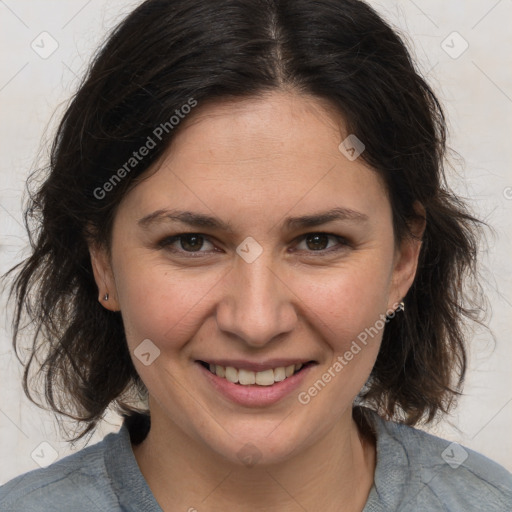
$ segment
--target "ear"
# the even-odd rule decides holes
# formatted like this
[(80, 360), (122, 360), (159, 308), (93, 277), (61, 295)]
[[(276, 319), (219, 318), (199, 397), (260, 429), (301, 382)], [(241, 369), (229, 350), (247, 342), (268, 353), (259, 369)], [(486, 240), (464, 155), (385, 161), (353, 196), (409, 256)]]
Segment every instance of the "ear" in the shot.
[(416, 202), (414, 207), (417, 217), (409, 222), (409, 227), (410, 231), (413, 236), (407, 236), (396, 249), (395, 253), (391, 289), (389, 300), (392, 301), (388, 305), (389, 309), (395, 309), (396, 305), (403, 299), (412, 285), (416, 274), (419, 256), (422, 244), (422, 240), (426, 225), (426, 213), (425, 209), (421, 203)]
[[(94, 277), (99, 291), (99, 302), (107, 309), (111, 311), (118, 311), (120, 310), (112, 267), (109, 255), (106, 249), (97, 245), (90, 244), (89, 249)], [(108, 300), (105, 300), (105, 294), (108, 294)]]

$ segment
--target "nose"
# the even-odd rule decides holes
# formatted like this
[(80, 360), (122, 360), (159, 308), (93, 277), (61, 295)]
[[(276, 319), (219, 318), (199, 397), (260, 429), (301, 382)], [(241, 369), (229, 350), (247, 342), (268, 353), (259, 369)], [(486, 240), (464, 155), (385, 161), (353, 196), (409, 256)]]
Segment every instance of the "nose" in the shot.
[(277, 265), (273, 265), (269, 258), (264, 257), (265, 250), (262, 255), (252, 263), (248, 263), (241, 258), (237, 258), (234, 267), (226, 278), (224, 285), (223, 295), (217, 307), (217, 323), (221, 331), (236, 336), (252, 347), (261, 347), (269, 343), (280, 335), (291, 332), (297, 324), (297, 314), (294, 306), (296, 298), (285, 272), (279, 270)]

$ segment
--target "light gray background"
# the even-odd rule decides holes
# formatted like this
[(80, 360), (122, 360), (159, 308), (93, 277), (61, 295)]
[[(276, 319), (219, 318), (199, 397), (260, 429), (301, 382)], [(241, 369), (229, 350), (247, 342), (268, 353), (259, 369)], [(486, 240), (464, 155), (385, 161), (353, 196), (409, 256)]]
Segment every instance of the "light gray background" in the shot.
[[(477, 450), (512, 470), (512, 344), (510, 338), (512, 323), (511, 237), (512, 215), (512, 68), (510, 60), (512, 38), (508, 23), (512, 16), (512, 0), (383, 0), (371, 2), (392, 24), (404, 33), (418, 60), (420, 68), (434, 87), (446, 109), (451, 127), (450, 144), (465, 160), (456, 162), (451, 182), (461, 195), (469, 198), (474, 209), (496, 229), (498, 236), (489, 240), (489, 249), (482, 259), (482, 270), (489, 283), (486, 288), (494, 311), (490, 326), (496, 335), (496, 347), (487, 332), (478, 329), (472, 338), (470, 367), (463, 397), (455, 414), (429, 430), (445, 438)], [(0, 0), (0, 100), (1, 104), (0, 215), (0, 274), (27, 255), (27, 238), (22, 225), (21, 200), (27, 175), (47, 154), (41, 141), (50, 139), (67, 100), (76, 88), (91, 54), (110, 28), (140, 2), (115, 0)], [(7, 308), (5, 292), (1, 302), (3, 314), (0, 325), (0, 484), (21, 473), (38, 467), (83, 447), (83, 443), (73, 447), (63, 441), (51, 415), (40, 410), (25, 399), (20, 384), (21, 369), (12, 351), (10, 337), (11, 308)], [(117, 429), (120, 421), (110, 417), (90, 442), (97, 442), (106, 432)], [(51, 56), (43, 58), (31, 48), (32, 41), (40, 54), (51, 50), (52, 38), (59, 46)], [(462, 55), (457, 56), (466, 45), (470, 45)], [(46, 30), (52, 37), (39, 35)]]

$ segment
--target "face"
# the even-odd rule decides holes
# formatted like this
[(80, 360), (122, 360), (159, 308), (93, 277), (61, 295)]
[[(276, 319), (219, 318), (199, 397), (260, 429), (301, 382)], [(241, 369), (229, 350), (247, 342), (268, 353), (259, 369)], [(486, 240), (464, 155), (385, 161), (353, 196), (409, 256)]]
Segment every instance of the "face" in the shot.
[(353, 400), (367, 379), (378, 353), (386, 313), (395, 309), (413, 281), (419, 246), (413, 243), (395, 244), (390, 204), (380, 177), (359, 158), (351, 162), (337, 147), (346, 136), (338, 116), (317, 99), (277, 91), (265, 97), (208, 106), (187, 121), (156, 170), (126, 195), (118, 210), (113, 229), (111, 261), (100, 250), (91, 252), (95, 275), (101, 295), (108, 291), (111, 297), (104, 306), (121, 312), (134, 365), (149, 391), (152, 417), (188, 435), (207, 448), (237, 463), (251, 449), (268, 462), (280, 461), (315, 444), (349, 415)]

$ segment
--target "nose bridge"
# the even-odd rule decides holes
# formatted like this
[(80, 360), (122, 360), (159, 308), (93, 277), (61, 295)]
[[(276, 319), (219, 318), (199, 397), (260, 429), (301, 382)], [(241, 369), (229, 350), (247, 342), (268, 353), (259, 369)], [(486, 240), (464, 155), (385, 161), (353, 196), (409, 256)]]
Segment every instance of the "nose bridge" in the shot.
[(283, 282), (284, 281), (271, 257), (270, 252), (263, 251), (255, 260), (250, 262), (241, 257), (236, 260), (230, 276), (226, 292), (217, 314), (218, 324), (221, 330), (235, 334), (249, 344), (255, 346), (260, 346), (264, 345), (280, 334), (291, 330), (296, 320), (296, 315), (291, 298), (293, 294)]

